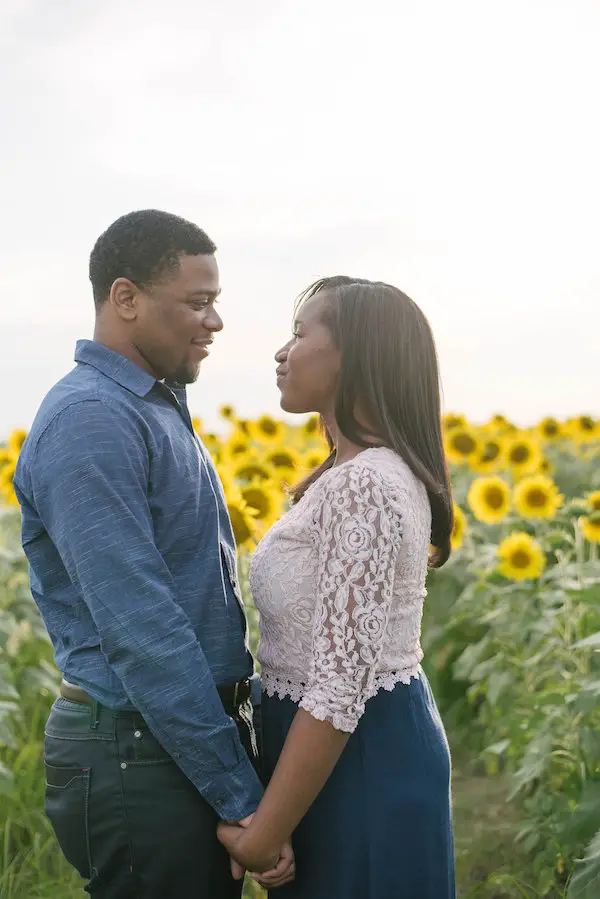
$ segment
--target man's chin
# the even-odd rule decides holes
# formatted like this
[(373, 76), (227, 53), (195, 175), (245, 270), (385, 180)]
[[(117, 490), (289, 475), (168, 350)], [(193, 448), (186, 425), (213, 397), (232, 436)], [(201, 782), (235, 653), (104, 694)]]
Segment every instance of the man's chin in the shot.
[(187, 369), (179, 371), (173, 376), (172, 381), (183, 386), (192, 384), (196, 382), (200, 373), (200, 365), (195, 369)]

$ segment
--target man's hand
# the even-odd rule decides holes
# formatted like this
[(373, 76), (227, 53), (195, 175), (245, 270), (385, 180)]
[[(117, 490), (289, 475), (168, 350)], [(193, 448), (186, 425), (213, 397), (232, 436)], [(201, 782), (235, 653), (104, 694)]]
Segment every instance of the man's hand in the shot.
[[(242, 866), (230, 855), (230, 860), (231, 872), (234, 880), (242, 880), (245, 874), (246, 869)], [(238, 826), (243, 828), (248, 827), (253, 817), (253, 813), (235, 824)]]
[(270, 889), (279, 887), (293, 879), (295, 875), (295, 862), (292, 847), (288, 842), (278, 850), (260, 846), (254, 838), (249, 826), (252, 816), (234, 824), (221, 823), (218, 828), (218, 837), (231, 856), (231, 868), (233, 877), (238, 880), (242, 879), (246, 870), (253, 872), (254, 879)]

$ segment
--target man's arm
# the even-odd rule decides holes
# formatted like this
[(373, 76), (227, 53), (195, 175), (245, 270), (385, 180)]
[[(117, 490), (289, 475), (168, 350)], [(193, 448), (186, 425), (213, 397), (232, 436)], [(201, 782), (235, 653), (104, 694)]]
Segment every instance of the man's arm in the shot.
[(263, 789), (241, 744), (235, 724), (224, 711), (203, 651), (186, 616), (178, 604), (170, 572), (155, 544), (152, 518), (148, 501), (149, 461), (145, 441), (136, 423), (129, 417), (97, 400), (85, 400), (63, 410), (46, 429), (34, 451), (31, 465), (33, 497), (42, 522), (57, 549), (66, 569), (93, 617), (105, 656), (122, 683), (131, 702), (144, 718), (152, 732), (222, 819), (239, 820), (255, 811)]

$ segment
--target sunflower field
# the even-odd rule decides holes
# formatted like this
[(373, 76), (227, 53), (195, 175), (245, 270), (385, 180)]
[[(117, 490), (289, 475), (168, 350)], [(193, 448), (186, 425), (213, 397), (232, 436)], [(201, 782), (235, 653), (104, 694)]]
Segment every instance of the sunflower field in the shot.
[[(564, 421), (548, 417), (529, 429), (519, 429), (500, 414), (480, 426), (459, 415), (444, 416), (444, 439), (452, 477), (455, 505), (452, 558), (441, 570), (430, 572), (423, 624), (424, 664), (446, 725), (454, 757), (459, 895), (496, 899), (515, 896), (599, 899), (600, 888), (600, 421), (586, 415)], [(58, 684), (51, 648), (28, 590), (26, 564), (18, 540), (19, 513), (11, 480), (26, 431), (15, 431), (0, 449), (0, 861), (1, 897), (81, 897), (81, 886), (63, 862), (43, 813), (43, 781), (40, 765), (44, 720)], [(315, 415), (296, 426), (265, 415), (253, 421), (240, 418), (232, 407), (221, 408), (223, 427), (219, 434), (207, 433), (197, 418), (193, 424), (213, 457), (221, 477), (245, 575), (254, 545), (287, 507), (287, 487), (299, 481), (326, 458), (329, 451)], [(477, 790), (464, 795), (465, 769), (477, 772)], [(244, 579), (252, 637), (256, 640), (256, 618)], [(486, 864), (478, 856), (480, 830), (487, 830)], [(491, 792), (496, 796), (498, 817), (491, 816)], [(248, 882), (246, 896), (263, 895)]]

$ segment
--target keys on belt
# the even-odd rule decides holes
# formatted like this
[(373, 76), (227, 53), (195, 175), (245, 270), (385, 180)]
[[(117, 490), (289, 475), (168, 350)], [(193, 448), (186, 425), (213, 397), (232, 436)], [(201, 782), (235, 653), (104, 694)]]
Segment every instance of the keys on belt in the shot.
[[(235, 683), (216, 687), (224, 707), (227, 712), (235, 711), (250, 698), (251, 692), (251, 682), (249, 678)], [(92, 705), (94, 701), (92, 697), (80, 687), (69, 683), (63, 679), (60, 685), (60, 695), (65, 699), (84, 704)]]

